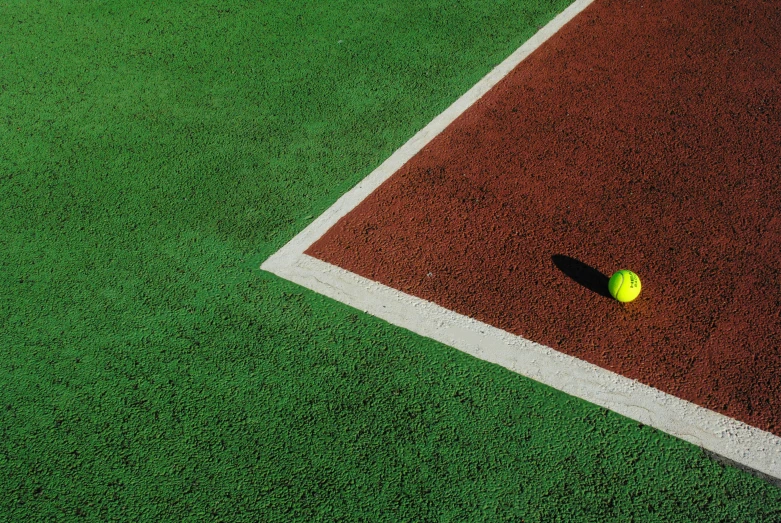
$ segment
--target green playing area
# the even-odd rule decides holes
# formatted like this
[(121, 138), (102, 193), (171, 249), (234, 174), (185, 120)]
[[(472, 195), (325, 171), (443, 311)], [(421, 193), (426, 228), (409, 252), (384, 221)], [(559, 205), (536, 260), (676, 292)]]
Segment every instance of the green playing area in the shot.
[(0, 4), (0, 521), (781, 521), (781, 488), (716, 460), (692, 445), (448, 347), (405, 331), (257, 269), (263, 262), (570, 3), (513, 0), (334, 2), (27, 1), (9, 0)]

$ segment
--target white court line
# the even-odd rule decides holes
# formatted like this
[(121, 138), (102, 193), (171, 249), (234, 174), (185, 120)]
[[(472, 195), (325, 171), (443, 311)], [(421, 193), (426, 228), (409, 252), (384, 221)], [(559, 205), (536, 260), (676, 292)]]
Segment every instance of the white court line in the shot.
[(303, 253), (339, 220), (353, 209), (451, 123), (502, 79), (539, 46), (594, 1), (577, 0), (394, 153), (381, 165), (281, 249), (262, 264), (262, 269), (418, 334), (433, 339), (484, 360), (500, 365), (517, 373), (675, 436), (777, 480), (781, 480), (781, 438), (770, 433), (681, 399), (615, 373), (467, 317), (308, 256)]

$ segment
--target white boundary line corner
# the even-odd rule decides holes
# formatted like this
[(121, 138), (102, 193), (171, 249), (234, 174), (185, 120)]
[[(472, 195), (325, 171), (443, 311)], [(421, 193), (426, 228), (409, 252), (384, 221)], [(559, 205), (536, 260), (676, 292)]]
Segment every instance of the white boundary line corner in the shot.
[(776, 480), (781, 480), (781, 437), (704, 408), (620, 375), (396, 290), (304, 254), (307, 249), (465, 111), (470, 107), (544, 42), (591, 4), (593, 0), (577, 0), (567, 8), (393, 154), (368, 176), (336, 202), (306, 228), (261, 265), (262, 269), (391, 323), (522, 375), (665, 432)]
[(594, 0), (576, 0), (491, 71), (442, 113), (416, 134), (371, 173), (337, 201), (300, 233), (267, 260), (260, 268), (272, 272), (273, 267), (287, 265), (288, 261), (306, 250), (336, 223), (357, 206), (376, 189), (448, 126), (507, 75), (522, 61), (566, 24), (591, 4)]

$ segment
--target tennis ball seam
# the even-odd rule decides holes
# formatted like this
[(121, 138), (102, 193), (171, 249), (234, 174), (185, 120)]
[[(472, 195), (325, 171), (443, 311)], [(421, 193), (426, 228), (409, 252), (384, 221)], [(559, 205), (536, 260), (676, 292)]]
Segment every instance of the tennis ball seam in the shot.
[[(633, 272), (629, 270), (623, 269), (616, 274), (621, 279), (615, 294), (615, 298), (622, 303), (633, 301), (639, 295), (641, 286), (639, 277)], [(632, 296), (626, 296), (627, 293)]]
[(615, 278), (616, 274), (620, 279), (620, 283), (616, 286), (615, 285), (611, 286), (609, 281), (608, 284), (609, 288), (609, 292), (613, 298), (619, 301), (618, 297), (620, 293), (621, 288), (623, 285), (623, 279), (624, 281), (623, 273), (619, 272), (614, 275)]

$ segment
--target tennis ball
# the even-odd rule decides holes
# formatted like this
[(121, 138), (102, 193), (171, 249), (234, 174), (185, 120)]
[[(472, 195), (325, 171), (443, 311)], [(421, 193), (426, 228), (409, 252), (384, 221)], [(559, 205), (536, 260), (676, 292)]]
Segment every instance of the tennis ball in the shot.
[(628, 270), (620, 270), (612, 275), (608, 283), (608, 288), (611, 295), (620, 302), (630, 302), (637, 298), (641, 291), (641, 282), (637, 274)]

